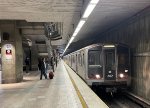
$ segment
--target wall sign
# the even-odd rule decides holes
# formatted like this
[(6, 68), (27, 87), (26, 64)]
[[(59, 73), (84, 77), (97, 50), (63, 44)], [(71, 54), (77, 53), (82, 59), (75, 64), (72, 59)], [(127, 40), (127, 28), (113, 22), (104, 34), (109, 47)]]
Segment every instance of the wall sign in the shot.
[(5, 47), (5, 51), (6, 59), (8, 60), (12, 59), (12, 45), (10, 44), (6, 44)]
[(12, 55), (12, 53), (11, 49), (6, 49), (6, 55)]
[(6, 44), (5, 46), (6, 50), (11, 49), (12, 49), (12, 45), (10, 44)]

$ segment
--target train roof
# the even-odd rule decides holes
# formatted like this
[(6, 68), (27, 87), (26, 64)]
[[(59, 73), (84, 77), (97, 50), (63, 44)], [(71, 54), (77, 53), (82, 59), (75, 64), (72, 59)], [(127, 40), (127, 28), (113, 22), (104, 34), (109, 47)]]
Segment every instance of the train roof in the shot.
[(67, 55), (73, 54), (83, 50), (92, 48), (96, 46), (100, 46), (109, 45), (113, 45), (117, 46), (118, 45), (126, 47), (128, 47), (128, 45), (120, 43), (95, 43), (97, 44), (92, 44), (87, 46), (75, 51), (68, 54)]

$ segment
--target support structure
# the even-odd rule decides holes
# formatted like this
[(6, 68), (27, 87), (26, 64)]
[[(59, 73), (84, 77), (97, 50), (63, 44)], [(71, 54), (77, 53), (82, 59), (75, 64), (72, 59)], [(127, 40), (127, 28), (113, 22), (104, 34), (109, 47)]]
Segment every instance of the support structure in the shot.
[(16, 28), (16, 21), (2, 21), (4, 22), (0, 22), (0, 28), (2, 37), (1, 48), (2, 65), (2, 83), (14, 83), (19, 82), (23, 80), (23, 59), (22, 42), (22, 36), (20, 34), (19, 29)]

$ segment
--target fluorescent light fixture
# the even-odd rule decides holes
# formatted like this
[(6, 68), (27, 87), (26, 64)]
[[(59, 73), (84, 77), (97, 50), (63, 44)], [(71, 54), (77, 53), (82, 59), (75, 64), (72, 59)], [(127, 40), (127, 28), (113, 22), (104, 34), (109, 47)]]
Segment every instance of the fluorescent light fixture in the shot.
[(88, 17), (91, 13), (99, 1), (100, 0), (91, 0), (89, 4), (88, 5), (88, 6), (85, 11), (82, 18), (88, 18)]
[(85, 20), (80, 20), (80, 21), (75, 30), (73, 36), (76, 36), (77, 34), (80, 30), (84, 24), (85, 22)]
[(63, 53), (64, 56), (64, 54), (68, 48), (70, 44), (71, 43), (68, 43)]
[(83, 15), (83, 18), (88, 18), (91, 13), (95, 7), (97, 5), (93, 4), (89, 4), (87, 8), (86, 9), (86, 10)]
[(76, 28), (74, 32), (74, 33), (78, 33), (79, 32), (81, 28)]
[(79, 24), (78, 24), (77, 28), (80, 28), (84, 25), (85, 21), (86, 20), (80, 20)]
[(68, 43), (66, 49), (69, 47), (70, 43)]
[(104, 45), (105, 49), (106, 48), (112, 47), (111, 48), (116, 46), (114, 45)]
[(91, 0), (90, 3), (92, 4), (96, 4), (100, 1), (98, 0)]
[(75, 37), (71, 37), (70, 41), (69, 42), (69, 43), (73, 43), (71, 42), (73, 41)]
[(77, 34), (77, 32), (74, 32), (72, 36), (75, 37)]

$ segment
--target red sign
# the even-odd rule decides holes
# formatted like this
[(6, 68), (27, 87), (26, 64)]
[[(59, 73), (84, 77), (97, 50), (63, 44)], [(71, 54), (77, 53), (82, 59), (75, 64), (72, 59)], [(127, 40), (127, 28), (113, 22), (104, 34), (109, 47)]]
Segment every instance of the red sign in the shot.
[(6, 55), (12, 55), (12, 53), (11, 49), (7, 49), (6, 51)]

